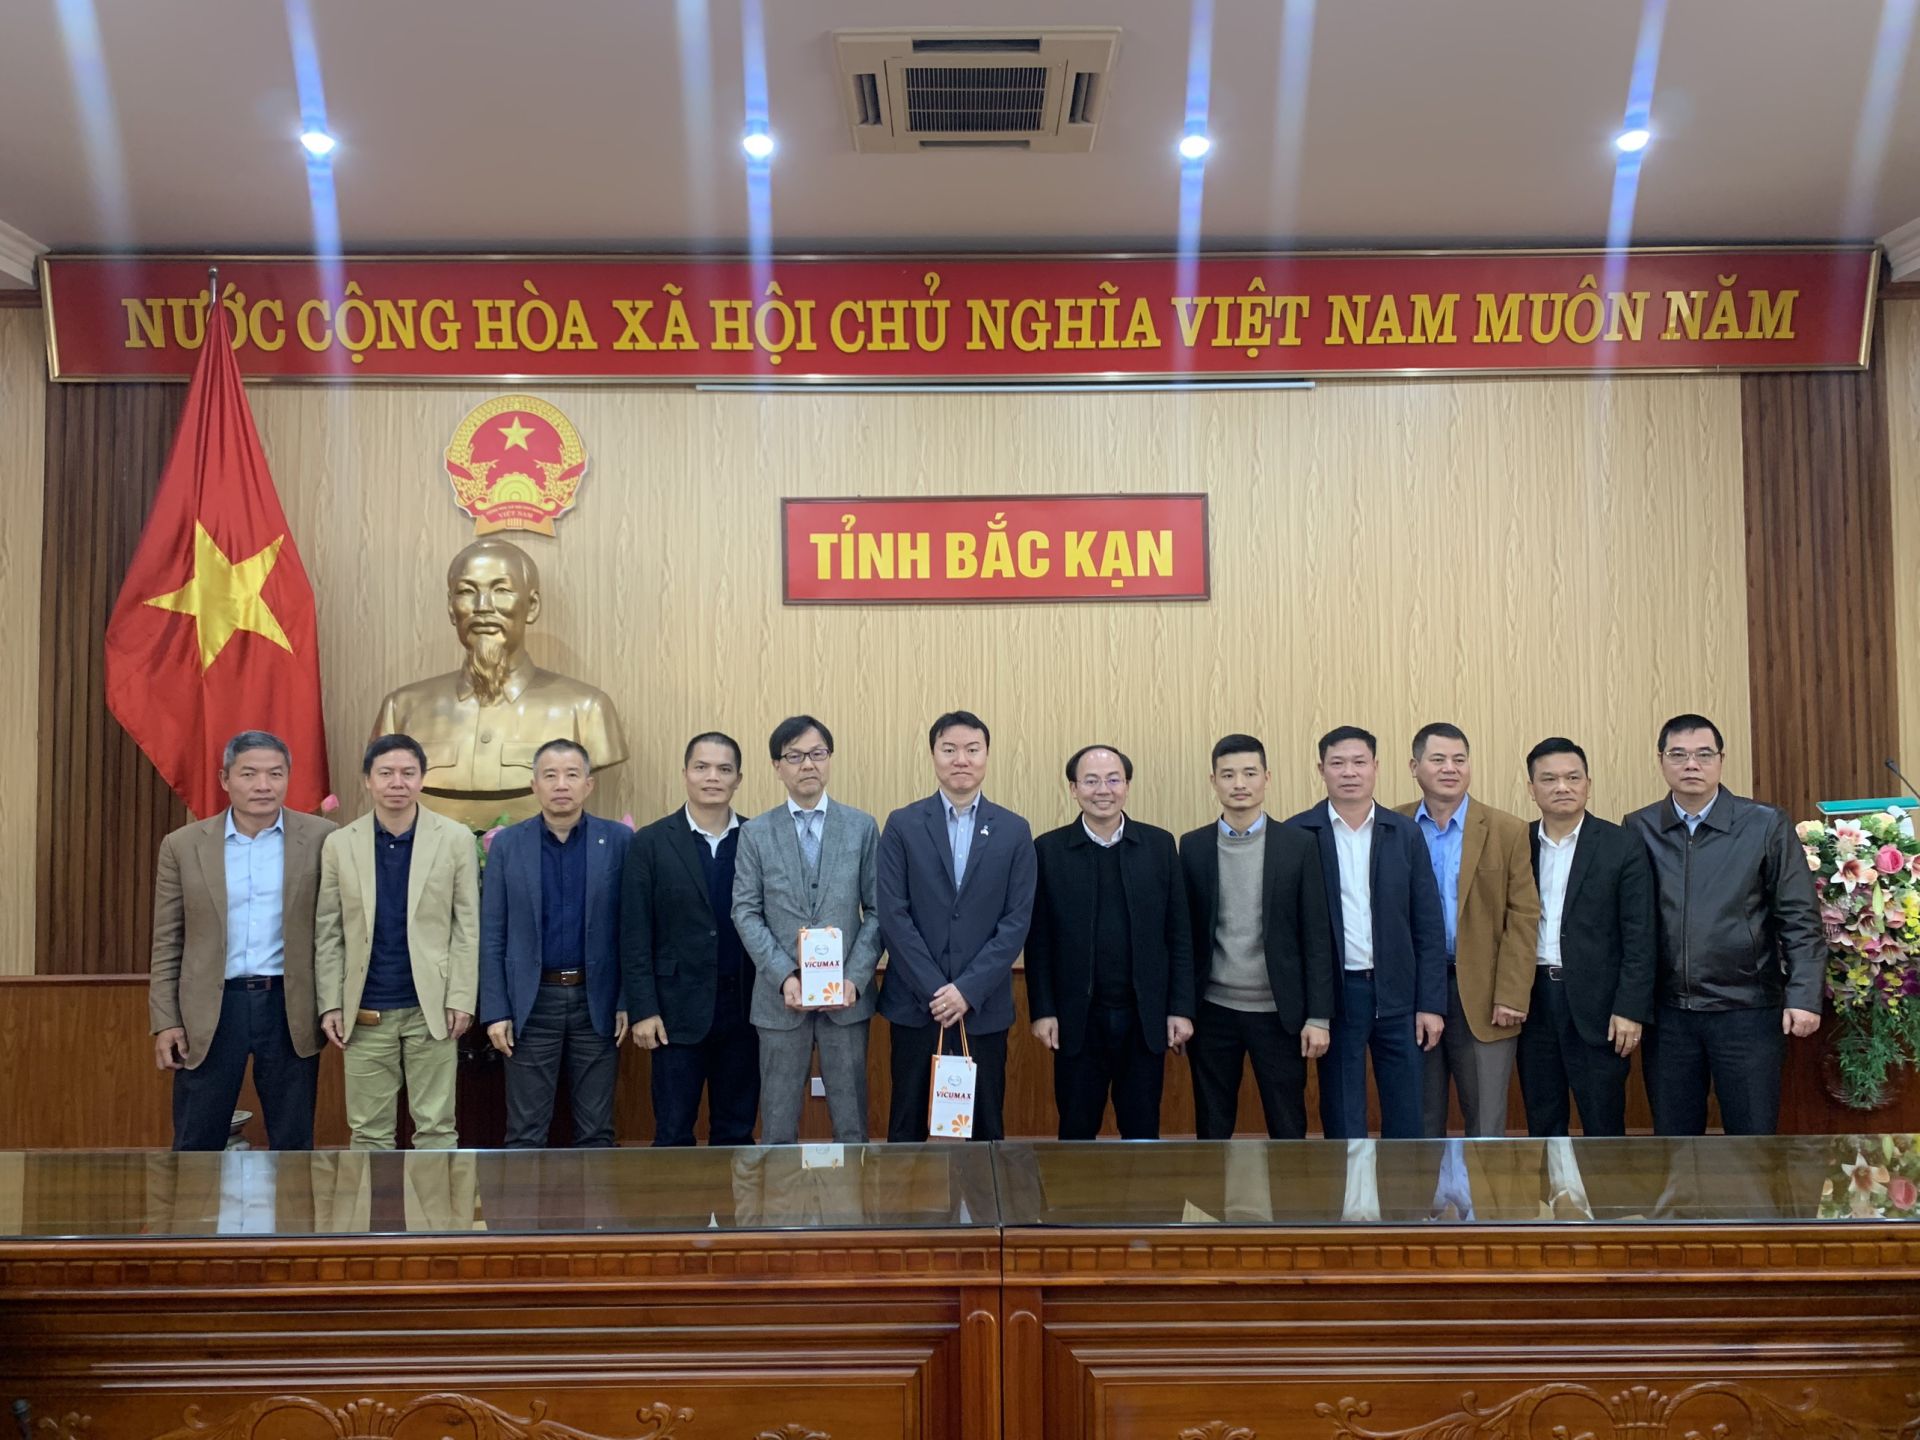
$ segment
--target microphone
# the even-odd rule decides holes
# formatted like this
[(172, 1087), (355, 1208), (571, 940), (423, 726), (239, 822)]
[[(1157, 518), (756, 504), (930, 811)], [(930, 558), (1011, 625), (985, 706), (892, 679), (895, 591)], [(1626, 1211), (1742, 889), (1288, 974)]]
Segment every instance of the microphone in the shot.
[(1887, 758), (1884, 763), (1887, 769), (1897, 777), (1909, 792), (1920, 798), (1920, 790), (1906, 777), (1892, 758)]

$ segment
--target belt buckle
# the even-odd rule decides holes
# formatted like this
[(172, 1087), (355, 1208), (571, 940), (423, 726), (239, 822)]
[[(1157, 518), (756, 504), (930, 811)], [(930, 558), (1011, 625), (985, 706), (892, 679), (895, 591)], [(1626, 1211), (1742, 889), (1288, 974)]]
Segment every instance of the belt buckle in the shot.
[(248, 976), (243, 978), (244, 989), (251, 991), (263, 991), (270, 990), (272, 977), (264, 976)]
[(1563, 983), (1562, 965), (1549, 965), (1545, 967), (1548, 980), (1555, 983)]

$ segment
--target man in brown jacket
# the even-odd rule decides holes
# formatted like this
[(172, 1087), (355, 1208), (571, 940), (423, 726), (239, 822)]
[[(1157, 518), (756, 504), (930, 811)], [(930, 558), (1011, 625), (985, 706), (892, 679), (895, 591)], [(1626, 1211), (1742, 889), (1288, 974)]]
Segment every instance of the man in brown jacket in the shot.
[(314, 981), (313, 940), (322, 844), (331, 822), (283, 809), (292, 758), (284, 741), (263, 731), (243, 731), (225, 745), (220, 778), (231, 804), (224, 813), (182, 827), (165, 837), (159, 852), (150, 971), (150, 1018), (157, 1066), (174, 1073), (173, 1116), (175, 1150), (221, 1150), (251, 1057), (271, 1149), (311, 1150), (321, 1033)]
[(1409, 769), (1424, 798), (1399, 810), (1415, 818), (1426, 840), (1444, 910), (1449, 966), (1449, 1010), (1441, 1044), (1424, 1054), (1423, 1129), (1428, 1138), (1446, 1134), (1450, 1077), (1458, 1091), (1468, 1137), (1505, 1135), (1508, 1097), (1520, 1030), (1530, 1000), (1540, 908), (1532, 867), (1530, 834), (1524, 821), (1469, 797), (1471, 765), (1468, 741), (1460, 727), (1439, 721), (1425, 726), (1414, 737)]

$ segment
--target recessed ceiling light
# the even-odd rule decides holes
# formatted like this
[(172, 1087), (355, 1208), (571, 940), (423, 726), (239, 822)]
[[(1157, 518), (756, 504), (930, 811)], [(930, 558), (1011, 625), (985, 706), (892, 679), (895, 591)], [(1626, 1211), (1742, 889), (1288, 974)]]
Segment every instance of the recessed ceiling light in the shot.
[(1651, 138), (1650, 131), (1642, 126), (1621, 131), (1615, 138), (1613, 143), (1618, 150), (1624, 153), (1636, 153), (1646, 148)]
[(762, 161), (769, 159), (776, 149), (774, 139), (765, 129), (755, 128), (750, 130), (742, 137), (741, 146), (746, 155), (753, 160)]
[(307, 129), (300, 136), (300, 143), (313, 157), (320, 158), (329, 155), (334, 149), (337, 142), (328, 132), (318, 129)]
[(1198, 160), (1204, 158), (1210, 151), (1212, 142), (1205, 133), (1191, 133), (1184, 136), (1179, 142), (1177, 147), (1179, 155), (1188, 160)]

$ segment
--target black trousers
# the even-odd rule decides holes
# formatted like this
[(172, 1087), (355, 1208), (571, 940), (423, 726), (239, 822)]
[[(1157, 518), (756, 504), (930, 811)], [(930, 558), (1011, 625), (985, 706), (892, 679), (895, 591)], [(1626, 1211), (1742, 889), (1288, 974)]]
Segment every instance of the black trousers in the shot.
[[(942, 1028), (930, 1022), (920, 1027), (890, 1024), (890, 1104), (887, 1139), (891, 1143), (926, 1142), (932, 1059)], [(976, 1034), (968, 1030), (967, 1043), (976, 1067), (976, 1089), (972, 1141), (1002, 1140), (1007, 1033)], [(945, 1053), (960, 1054), (960, 1033), (957, 1025), (946, 1030)]]
[(312, 1150), (319, 1056), (300, 1057), (293, 1048), (282, 985), (277, 977), (269, 984), (229, 981), (223, 995), (220, 1017), (210, 1048), (199, 1066), (174, 1072), (172, 1103), (175, 1151), (220, 1151), (226, 1147), (232, 1120), (251, 1056), (255, 1091), (259, 1095), (271, 1150)]
[(505, 1143), (508, 1148), (546, 1148), (561, 1068), (565, 1063), (570, 1091), (575, 1148), (602, 1148), (614, 1145), (613, 1111), (619, 1052), (611, 1036), (601, 1036), (592, 1023), (586, 986), (541, 985), (523, 1030), (514, 1036), (513, 1053), (506, 1061), (507, 1126)]
[(1202, 999), (1195, 1017), (1195, 1034), (1186, 1046), (1194, 1087), (1197, 1138), (1229, 1139), (1234, 1133), (1244, 1066), (1250, 1060), (1270, 1138), (1277, 1139), (1305, 1138), (1307, 1121), (1305, 1102), (1306, 1062), (1300, 1051), (1300, 1034), (1288, 1031), (1275, 1013), (1234, 1010)]
[(689, 1146), (695, 1143), (694, 1129), (704, 1089), (708, 1100), (708, 1144), (720, 1146), (753, 1145), (760, 1094), (758, 1032), (747, 1019), (750, 974), (719, 979), (713, 1020), (706, 1036), (695, 1044), (669, 1044), (651, 1051), (651, 1093), (655, 1118), (654, 1147)]
[(1053, 1074), (1060, 1140), (1087, 1140), (1097, 1138), (1111, 1093), (1116, 1122), (1123, 1140), (1160, 1138), (1160, 1108), (1165, 1072), (1164, 1056), (1148, 1050), (1135, 1005), (1109, 1006), (1095, 1002), (1090, 1006), (1083, 1041), (1077, 1053), (1055, 1052)]
[(1625, 1097), (1631, 1059), (1618, 1055), (1611, 1044), (1595, 1045), (1584, 1039), (1576, 1028), (1563, 981), (1552, 977), (1548, 967), (1537, 966), (1528, 1015), (1517, 1042), (1517, 1063), (1530, 1137), (1568, 1136), (1573, 1107), (1577, 1107), (1583, 1133), (1589, 1136), (1620, 1136), (1625, 1134)]
[(1777, 1132), (1785, 1047), (1781, 1006), (1701, 1012), (1662, 1004), (1643, 1041), (1645, 1074), (1655, 1132), (1667, 1136), (1699, 1135), (1705, 1133), (1709, 1088), (1718, 1097), (1725, 1134), (1772, 1134)]

